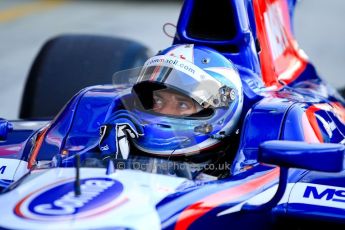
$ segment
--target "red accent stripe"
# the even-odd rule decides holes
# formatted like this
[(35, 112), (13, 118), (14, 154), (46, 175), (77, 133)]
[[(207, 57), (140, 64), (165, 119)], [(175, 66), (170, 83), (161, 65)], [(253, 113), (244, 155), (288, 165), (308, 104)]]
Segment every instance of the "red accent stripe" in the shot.
[(2, 146), (0, 146), (0, 156), (2, 157), (14, 155), (17, 155), (19, 151), (21, 151), (25, 145), (25, 142), (23, 142), (21, 143), (8, 145)]
[(302, 116), (301, 120), (302, 128), (303, 128), (304, 140), (305, 141), (308, 143), (320, 143), (320, 142), (313, 129), (310, 123), (306, 114), (305, 112)]
[(315, 134), (320, 142), (323, 143), (324, 141), (321, 131), (318, 124), (317, 119), (315, 115), (315, 112), (319, 111), (320, 109), (315, 106), (311, 106), (306, 110), (306, 114), (308, 118), (310, 124)]
[(259, 177), (245, 183), (208, 196), (193, 204), (183, 210), (178, 219), (176, 224), (175, 229), (181, 230), (186, 229), (195, 221), (202, 216), (216, 207), (222, 204), (231, 202), (254, 191), (278, 178), (279, 174), (279, 168), (276, 168)]
[(334, 114), (338, 117), (341, 122), (345, 124), (345, 109), (341, 103), (339, 102), (332, 102), (330, 103), (334, 109), (333, 110)]
[(129, 198), (127, 197), (126, 197), (122, 198), (122, 199), (111, 206), (98, 212), (94, 213), (91, 215), (81, 216), (83, 217), (78, 217), (78, 214), (76, 214), (76, 217), (80, 219), (83, 219), (93, 217), (110, 211), (121, 206), (129, 201)]
[[(290, 18), (287, 2), (286, 0), (254, 0), (253, 3), (256, 25), (258, 37), (262, 51), (259, 56), (260, 60), (263, 80), (266, 86), (274, 86), (279, 89), (283, 86), (277, 80), (284, 75), (284, 82), (287, 84), (294, 80), (305, 70), (308, 60), (303, 56), (291, 31)], [(275, 60), (272, 54), (274, 50), (273, 45), (284, 49), (280, 55)], [(277, 35), (281, 36), (279, 44), (271, 44), (269, 37), (277, 38)], [(269, 17), (272, 17), (271, 21), (276, 23), (272, 26), (270, 23)], [(282, 20), (279, 20), (280, 11), (282, 14)], [(277, 34), (272, 34), (274, 30)]]
[(152, 81), (153, 81), (157, 80), (157, 76), (160, 70), (160, 66), (156, 66), (149, 80)]
[(41, 132), (38, 137), (36, 141), (35, 146), (31, 155), (28, 161), (28, 169), (32, 169), (32, 168), (35, 164), (37, 156), (41, 147), (45, 136), (48, 129), (47, 127), (46, 129)]

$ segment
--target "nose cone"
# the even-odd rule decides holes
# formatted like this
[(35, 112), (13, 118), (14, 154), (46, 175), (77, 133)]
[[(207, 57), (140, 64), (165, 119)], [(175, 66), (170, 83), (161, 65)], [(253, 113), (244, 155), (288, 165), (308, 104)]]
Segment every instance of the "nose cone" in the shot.
[(53, 169), (35, 172), (31, 174), (29, 179), (17, 188), (0, 197), (0, 202), (6, 207), (13, 207), (0, 210), (0, 215), (8, 221), (0, 224), (1, 227), (16, 229), (26, 226), (26, 229), (47, 229), (47, 223), (51, 223), (49, 229), (89, 228), (112, 228), (117, 227), (133, 229), (161, 229), (161, 222), (156, 209), (156, 204), (170, 194), (174, 193), (178, 187), (189, 180), (181, 178), (167, 176), (147, 173), (135, 170), (116, 170), (112, 175), (106, 175), (105, 169), (82, 168), (80, 172), (81, 178), (80, 182), (81, 196), (76, 196), (74, 192), (75, 173), (75, 169), (71, 168), (63, 169)]

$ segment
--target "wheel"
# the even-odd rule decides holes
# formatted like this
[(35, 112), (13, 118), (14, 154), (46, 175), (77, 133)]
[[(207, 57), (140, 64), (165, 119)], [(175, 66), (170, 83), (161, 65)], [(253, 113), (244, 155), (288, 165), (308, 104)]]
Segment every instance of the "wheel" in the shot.
[(344, 88), (339, 90), (340, 93), (345, 100), (345, 86)]
[(54, 117), (71, 97), (84, 87), (101, 84), (112, 84), (112, 74), (120, 70), (136, 67), (142, 65), (149, 57), (151, 53), (148, 48), (137, 42), (125, 39), (106, 36), (92, 35), (76, 35), (68, 34), (59, 36), (49, 39), (43, 46), (35, 59), (29, 72), (22, 97), (19, 119), (50, 119)]

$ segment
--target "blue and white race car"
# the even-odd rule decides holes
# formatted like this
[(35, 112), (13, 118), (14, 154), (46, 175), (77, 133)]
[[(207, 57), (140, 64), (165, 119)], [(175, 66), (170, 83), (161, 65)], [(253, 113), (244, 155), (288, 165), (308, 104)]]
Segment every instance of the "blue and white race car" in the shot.
[[(173, 137), (167, 138), (168, 132), (179, 134), (162, 120), (155, 120), (148, 115), (137, 118), (146, 121), (137, 125), (128, 113), (130, 106), (126, 106), (138, 75), (143, 78), (141, 65), (150, 57), (147, 49), (138, 43), (110, 37), (87, 35), (63, 35), (49, 40), (38, 55), (31, 70), (25, 90), (20, 120), (0, 120), (0, 229), (247, 229), (309, 229), (314, 226), (344, 229), (345, 223), (345, 103), (344, 98), (321, 78), (294, 38), (291, 23), (296, 0), (222, 0), (216, 1), (184, 0), (172, 46), (181, 48), (202, 47), (218, 51), (236, 67), (240, 81), (233, 84), (243, 92), (240, 97), (241, 109), (236, 111), (237, 122), (230, 135), (217, 129), (218, 122), (195, 127), (196, 139), (187, 138), (182, 141), (183, 148), (160, 154), (143, 154), (129, 147), (133, 145), (118, 138), (120, 133), (137, 138), (143, 135), (148, 138), (145, 143), (155, 140), (155, 147), (173, 142)], [(212, 140), (222, 140), (225, 147), (220, 157), (211, 161), (197, 160), (183, 154), (189, 148), (188, 144), (201, 138), (206, 133)], [(190, 57), (176, 49), (165, 51), (172, 60), (157, 55), (146, 62), (145, 73), (153, 63), (162, 62), (174, 65), (179, 61), (181, 72), (193, 72), (187, 76), (206, 78), (204, 86), (218, 85), (199, 69), (186, 68)], [(221, 103), (235, 102), (232, 88), (216, 88), (228, 96)], [(160, 131), (159, 141), (149, 134), (147, 127)], [(120, 71), (113, 75), (113, 84), (103, 84), (101, 75), (110, 80), (115, 69)], [(112, 147), (125, 156), (119, 158), (107, 153)], [(160, 72), (169, 65), (154, 65), (154, 73)], [(108, 123), (118, 128), (115, 136), (107, 128)], [(104, 139), (114, 141), (113, 146), (101, 144)], [(220, 101), (204, 99), (215, 107)], [(202, 59), (203, 64), (208, 64), (210, 60)], [(151, 74), (150, 80), (160, 78)]]

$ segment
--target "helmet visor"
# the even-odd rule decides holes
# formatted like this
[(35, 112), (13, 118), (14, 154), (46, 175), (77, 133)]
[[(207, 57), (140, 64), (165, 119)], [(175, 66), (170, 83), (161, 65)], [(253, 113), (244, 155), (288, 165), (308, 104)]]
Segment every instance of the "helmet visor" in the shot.
[[(187, 61), (173, 57), (161, 56), (155, 56), (147, 61), (139, 73), (137, 71), (138, 76), (135, 78), (127, 76), (127, 79), (131, 79), (131, 82), (136, 85), (145, 82), (155, 83), (163, 85), (167, 87), (191, 98), (203, 108), (214, 108), (226, 106), (226, 107), (235, 99), (236, 93), (235, 89), (229, 87), (219, 81), (197, 66)], [(118, 84), (119, 77), (114, 77), (114, 83)]]
[(161, 56), (156, 56), (148, 60), (139, 77), (136, 83), (147, 81), (160, 83), (165, 85), (191, 97), (200, 105), (204, 108), (213, 107), (228, 106), (231, 101), (231, 89), (224, 85), (199, 67), (187, 61), (173, 57)]

